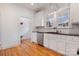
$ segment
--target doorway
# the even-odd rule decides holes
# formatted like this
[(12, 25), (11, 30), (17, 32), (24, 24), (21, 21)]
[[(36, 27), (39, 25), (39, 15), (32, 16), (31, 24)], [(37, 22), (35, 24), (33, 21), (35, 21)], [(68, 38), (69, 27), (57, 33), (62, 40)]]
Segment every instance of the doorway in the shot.
[(24, 39), (30, 39), (31, 37), (30, 38), (31, 34), (31, 30), (30, 21), (31, 19), (27, 17), (20, 17), (20, 34), (21, 40)]

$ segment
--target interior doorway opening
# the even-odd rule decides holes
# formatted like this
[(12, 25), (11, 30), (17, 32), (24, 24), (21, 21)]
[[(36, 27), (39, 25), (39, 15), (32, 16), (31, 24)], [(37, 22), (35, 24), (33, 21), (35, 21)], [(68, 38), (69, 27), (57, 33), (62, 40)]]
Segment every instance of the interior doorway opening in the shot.
[(25, 17), (20, 17), (20, 36), (21, 40), (24, 39), (31, 39), (31, 25), (30, 27), (31, 23), (31, 18)]

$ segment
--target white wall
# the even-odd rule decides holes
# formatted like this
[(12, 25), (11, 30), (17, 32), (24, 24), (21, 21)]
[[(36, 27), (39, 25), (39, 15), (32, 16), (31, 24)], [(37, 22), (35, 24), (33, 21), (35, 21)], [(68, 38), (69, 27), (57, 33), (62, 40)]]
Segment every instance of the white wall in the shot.
[(76, 23), (74, 22), (79, 22), (79, 3), (71, 3), (70, 11), (71, 21), (71, 22)]
[(1, 38), (1, 14), (0, 16), (0, 40)]
[(33, 11), (31, 11), (23, 7), (18, 6), (13, 4), (0, 4), (0, 6), (1, 12), (0, 10), (1, 14), (1, 22), (2, 28), (1, 29), (2, 35), (1, 33), (2, 37), (2, 47), (3, 49), (8, 48), (14, 47), (15, 46), (19, 44), (20, 44), (20, 33), (19, 35), (20, 26), (19, 28), (20, 24), (19, 22), (21, 22), (19, 20), (21, 16), (26, 17), (33, 18)]

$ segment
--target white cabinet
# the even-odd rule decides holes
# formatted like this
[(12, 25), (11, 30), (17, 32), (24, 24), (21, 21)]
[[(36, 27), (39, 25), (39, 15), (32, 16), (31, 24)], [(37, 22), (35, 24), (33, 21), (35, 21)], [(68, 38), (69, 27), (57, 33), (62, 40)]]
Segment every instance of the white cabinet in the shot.
[(45, 21), (45, 18), (44, 11), (40, 11), (36, 13), (34, 18), (35, 22), (34, 20), (34, 26), (44, 26), (45, 24), (44, 25)]
[(65, 49), (66, 43), (65, 38), (67, 38), (63, 35), (57, 35), (58, 39), (56, 41), (57, 48), (57, 52), (64, 54), (65, 54)]
[(72, 56), (77, 55), (77, 51), (79, 47), (79, 37), (77, 36), (72, 36), (64, 35), (50, 34), (44, 34), (44, 46), (48, 47), (48, 48), (63, 54), (66, 55), (70, 56), (74, 55)]
[(72, 56), (77, 55), (77, 50), (79, 47), (79, 42), (68, 41), (67, 43), (66, 50), (66, 55), (74, 55)]
[(44, 46), (46, 46), (48, 48), (56, 51), (56, 44), (55, 35), (48, 34), (44, 34)]
[(37, 43), (37, 33), (36, 32), (32, 32), (31, 39), (31, 41)]
[(49, 39), (47, 34), (44, 34), (44, 46), (48, 48), (48, 41)]
[(72, 56), (77, 55), (77, 50), (79, 47), (79, 37), (75, 36), (70, 36), (72, 40), (67, 40), (66, 43), (66, 55), (74, 55)]
[(77, 36), (73, 36), (72, 39), (72, 41), (79, 42), (79, 37)]
[(45, 34), (44, 37), (45, 37), (44, 40), (45, 44), (44, 42), (44, 46), (48, 47), (48, 48), (58, 52), (64, 54), (65, 54), (65, 40), (62, 38), (65, 38), (60, 36), (62, 35), (59, 35), (55, 34), (57, 35), (53, 34)]
[(79, 3), (71, 3), (70, 10), (70, 19), (72, 23), (74, 23), (79, 22)]
[(48, 37), (49, 37), (48, 42), (48, 47), (51, 49), (56, 51), (57, 50), (56, 41), (56, 35), (53, 35), (49, 34)]

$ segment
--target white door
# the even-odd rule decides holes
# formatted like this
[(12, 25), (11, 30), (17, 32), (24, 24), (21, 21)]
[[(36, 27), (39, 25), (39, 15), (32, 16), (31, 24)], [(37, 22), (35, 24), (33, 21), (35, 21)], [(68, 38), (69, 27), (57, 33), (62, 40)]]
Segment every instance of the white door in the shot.
[(31, 31), (30, 27), (31, 29), (30, 24), (30, 18), (25, 17), (21, 17), (20, 20), (20, 36), (22, 36), (24, 38), (30, 39), (31, 32), (30, 29)]

